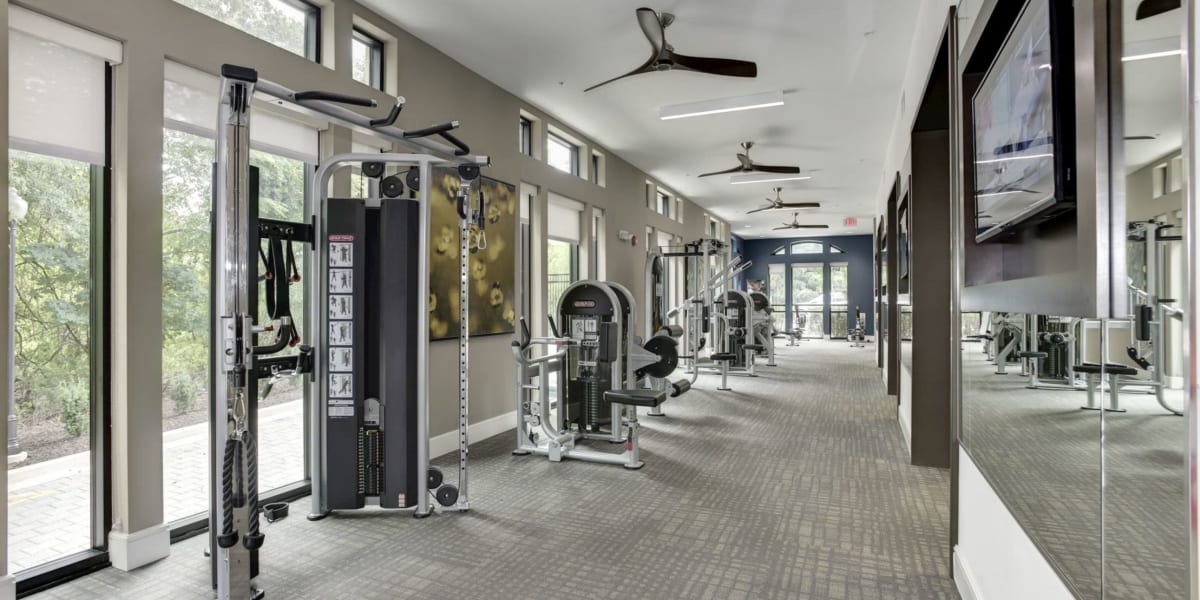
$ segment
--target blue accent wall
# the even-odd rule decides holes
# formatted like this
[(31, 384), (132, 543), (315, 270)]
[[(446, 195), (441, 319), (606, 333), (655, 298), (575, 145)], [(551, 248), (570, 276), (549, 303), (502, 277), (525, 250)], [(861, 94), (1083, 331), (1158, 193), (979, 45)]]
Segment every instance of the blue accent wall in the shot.
[[(745, 289), (745, 280), (767, 280), (769, 264), (814, 263), (839, 263), (844, 262), (848, 264), (848, 293), (849, 327), (853, 328), (854, 309), (856, 305), (863, 311), (866, 321), (866, 333), (874, 336), (873, 308), (873, 238), (869, 235), (851, 236), (838, 236), (759, 239), (743, 240), (735, 236), (734, 255), (739, 253), (753, 264), (737, 284), (740, 289)], [(816, 254), (773, 256), (774, 252), (782, 246), (787, 247), (798, 241), (820, 242), (825, 244), (824, 253)], [(829, 244), (835, 245), (845, 253), (829, 254)], [(828, 268), (826, 268), (826, 298), (829, 291)], [(825, 318), (825, 334), (829, 334), (830, 320)], [(789, 297), (791, 290), (790, 280), (787, 288)], [(786, 271), (790, 279), (791, 272), (789, 267)]]

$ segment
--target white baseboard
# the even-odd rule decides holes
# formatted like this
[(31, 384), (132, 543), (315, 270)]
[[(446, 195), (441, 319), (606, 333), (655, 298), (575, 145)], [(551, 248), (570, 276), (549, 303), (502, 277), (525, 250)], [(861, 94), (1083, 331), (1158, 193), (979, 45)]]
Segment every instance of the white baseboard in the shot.
[(0, 600), (15, 600), (16, 596), (16, 592), (15, 579), (13, 575), (4, 575), (0, 577)]
[[(471, 443), (476, 443), (517, 427), (516, 410), (486, 420), (469, 424), (468, 431), (468, 438)], [(456, 429), (430, 438), (430, 458), (436, 458), (458, 450), (458, 433)]]
[(972, 572), (965, 562), (960, 552), (955, 548), (953, 555), (953, 578), (962, 600), (983, 600), (974, 579)]
[(113, 567), (125, 571), (129, 571), (167, 557), (170, 553), (170, 528), (164, 523), (132, 533), (127, 533), (116, 531), (109, 531), (109, 556)]

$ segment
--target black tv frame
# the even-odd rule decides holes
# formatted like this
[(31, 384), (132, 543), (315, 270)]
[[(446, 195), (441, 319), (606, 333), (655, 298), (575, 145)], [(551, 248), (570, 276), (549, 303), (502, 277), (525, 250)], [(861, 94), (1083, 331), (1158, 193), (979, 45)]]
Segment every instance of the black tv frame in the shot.
[[(1035, 226), (1074, 211), (1076, 206), (1075, 100), (1074, 61), (1074, 28), (1072, 0), (1027, 0), (1023, 6), (972, 97), (972, 116), (978, 114), (977, 103), (980, 94), (984, 92), (1000, 57), (1012, 41), (1013, 32), (1029, 17), (1031, 5), (1035, 2), (1048, 3), (1051, 59), (1051, 84), (1053, 125), (1054, 181), (1055, 189), (1053, 202), (1039, 208), (1022, 212), (1006, 222), (999, 223), (981, 233), (979, 229), (978, 202), (974, 218), (976, 243), (1010, 241), (1019, 230)], [(972, 135), (973, 145), (978, 143), (978, 135)], [(978, 156), (977, 148), (972, 147), (973, 156)]]

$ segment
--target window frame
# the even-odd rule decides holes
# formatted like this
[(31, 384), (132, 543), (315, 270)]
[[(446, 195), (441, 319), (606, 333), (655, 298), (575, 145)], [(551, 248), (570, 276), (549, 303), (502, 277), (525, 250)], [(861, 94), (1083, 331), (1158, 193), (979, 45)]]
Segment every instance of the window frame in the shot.
[[(578, 177), (580, 173), (580, 146), (567, 139), (562, 135), (549, 130), (547, 133), (547, 164), (555, 169)], [(560, 169), (549, 162), (550, 144), (555, 144), (566, 147), (569, 151), (570, 163), (570, 171), (565, 171)]]
[(521, 114), (518, 122), (518, 149), (521, 154), (531, 157), (533, 156), (533, 135), (534, 125), (533, 120)]
[(658, 187), (655, 192), (655, 212), (662, 216), (671, 217), (671, 207), (673, 203), (673, 199), (672, 195)]
[(352, 44), (360, 43), (366, 46), (368, 51), (368, 82), (360, 82), (382, 91), (385, 65), (385, 43), (369, 33), (358, 27), (353, 27), (352, 32)]

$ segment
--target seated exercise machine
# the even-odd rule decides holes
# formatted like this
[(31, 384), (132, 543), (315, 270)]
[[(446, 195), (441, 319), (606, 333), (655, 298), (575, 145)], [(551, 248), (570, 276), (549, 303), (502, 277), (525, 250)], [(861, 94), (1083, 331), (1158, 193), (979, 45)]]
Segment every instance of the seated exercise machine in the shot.
[[(1127, 357), (1149, 374), (1149, 379), (1125, 379), (1125, 387), (1147, 389), (1154, 394), (1159, 405), (1172, 414), (1182, 416), (1184, 410), (1171, 406), (1165, 398), (1169, 386), (1163, 357), (1166, 349), (1167, 329), (1172, 322), (1183, 322), (1184, 311), (1174, 305), (1178, 302), (1169, 296), (1165, 267), (1167, 244), (1182, 241), (1182, 236), (1169, 233), (1176, 226), (1154, 220), (1129, 223), (1130, 254), (1142, 257), (1143, 273), (1129, 283), (1131, 305), (1134, 309), (1132, 320), (1134, 336), (1126, 350)], [(1135, 253), (1134, 247), (1141, 251)]]
[(854, 325), (848, 331), (848, 336), (851, 346), (857, 348), (865, 347), (866, 333), (866, 324), (865, 317), (859, 306), (855, 306), (855, 318)]
[(808, 316), (806, 312), (799, 307), (793, 307), (793, 311), (792, 328), (787, 331), (788, 341), (788, 346), (795, 346), (804, 341), (804, 333), (806, 329)]
[[(267, 379), (266, 390), (277, 377), (310, 372), (309, 441), (314, 517), (373, 501), (384, 507), (416, 507), (417, 517), (429, 514), (429, 489), (438, 488), (440, 501), (452, 496), (455, 508), (466, 509), (465, 388), (461, 396), (459, 489), (443, 486), (428, 465), (428, 364), (428, 191), (400, 200), (399, 177), (383, 186), (389, 202), (373, 199), (364, 204), (326, 199), (329, 177), (337, 167), (377, 162), (408, 167), (411, 178), (428, 182), (431, 164), (458, 165), (465, 191), (488, 159), (477, 156), (449, 132), (458, 126), (453, 122), (417, 131), (406, 131), (393, 126), (405, 102), (399, 97), (384, 118), (369, 119), (345, 106), (375, 107), (373, 100), (320, 91), (296, 92), (259, 77), (254, 69), (224, 64), (222, 70), (214, 178), (213, 225), (212, 336), (210, 411), (210, 540), (214, 587), (218, 600), (251, 600), (265, 596), (256, 586), (258, 552), (265, 542), (259, 523), (256, 399), (259, 380)], [(256, 96), (301, 106), (349, 127), (366, 130), (423, 154), (345, 154), (322, 161), (312, 179), (313, 216), (307, 224), (258, 219), (256, 171), (249, 166), (251, 107)], [(308, 269), (308, 343), (302, 346), (300, 332), (290, 314), (290, 284), (300, 280), (292, 244), (313, 250)], [(264, 259), (263, 278), (269, 323), (258, 323), (258, 256)], [(459, 192), (461, 218), (472, 219), (468, 192)], [(298, 355), (279, 354), (290, 346), (298, 346)], [(260, 345), (259, 335), (273, 335), (274, 340)], [(424, 138), (436, 135), (451, 145)]]
[(1086, 382), (1081, 383), (1077, 372), (1073, 367), (1077, 362), (1076, 357), (1078, 353), (1078, 330), (1082, 323), (1082, 319), (1067, 317), (1055, 317), (1040, 315), (1026, 315), (1024, 326), (1026, 336), (1025, 349), (1016, 353), (1017, 357), (1025, 361), (1024, 372), (1029, 378), (1028, 389), (1056, 389), (1077, 390), (1086, 388)]
[[(679, 360), (675, 338), (659, 334), (640, 346), (629, 328), (636, 320), (636, 305), (628, 289), (614, 282), (582, 281), (570, 285), (562, 294), (558, 308), (560, 330), (551, 319), (552, 337), (532, 338), (525, 320), (521, 320), (521, 340), (511, 344), (517, 366), (518, 418), (516, 455), (542, 454), (556, 463), (564, 458), (619, 465), (629, 469), (641, 469), (637, 407), (657, 408), (668, 396), (677, 397), (690, 389), (690, 381), (683, 379), (670, 383), (668, 390), (643, 387), (648, 378), (664, 379), (676, 369)], [(624, 444), (622, 453), (600, 451), (578, 444), (586, 439)], [(536, 348), (554, 349), (543, 356), (533, 356)]]
[(767, 366), (777, 366), (775, 360), (775, 338), (777, 334), (773, 316), (773, 310), (766, 294), (762, 292), (749, 292), (753, 308), (753, 342), (764, 349), (758, 352), (767, 356)]

